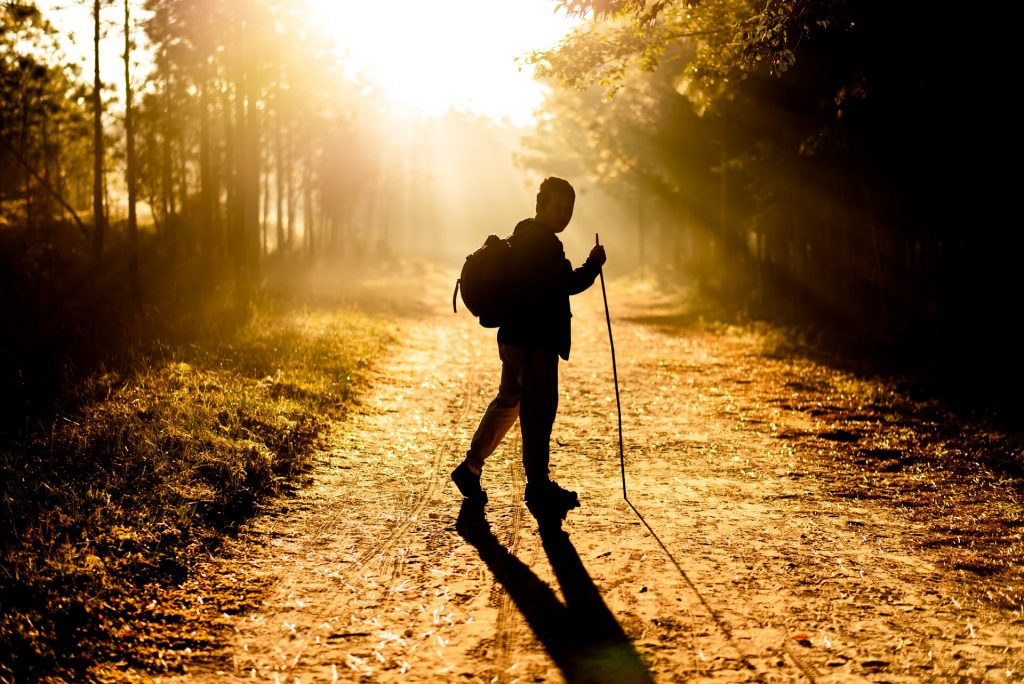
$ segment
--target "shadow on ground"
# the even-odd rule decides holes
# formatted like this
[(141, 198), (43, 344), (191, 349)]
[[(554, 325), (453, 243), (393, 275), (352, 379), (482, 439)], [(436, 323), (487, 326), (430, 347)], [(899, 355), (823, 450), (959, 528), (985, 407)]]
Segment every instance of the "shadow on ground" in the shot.
[(482, 506), (464, 501), (455, 526), (461, 536), (478, 550), (481, 558), (509, 595), (568, 682), (584, 682), (625, 684), (654, 682), (646, 665), (603, 600), (583, 564), (567, 533), (558, 525), (543, 525), (539, 527), (543, 545), (565, 598), (564, 605), (554, 591), (527, 566), (503, 546), (490, 529)]

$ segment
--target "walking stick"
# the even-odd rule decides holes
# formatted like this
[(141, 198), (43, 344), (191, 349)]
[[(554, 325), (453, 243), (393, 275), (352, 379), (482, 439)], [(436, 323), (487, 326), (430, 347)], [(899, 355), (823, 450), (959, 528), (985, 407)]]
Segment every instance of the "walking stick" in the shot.
[[(618, 422), (618, 432), (620, 463), (623, 493), (624, 499), (628, 500), (626, 492), (626, 483), (624, 465), (621, 406), (617, 377), (617, 371), (613, 338), (606, 292), (605, 282), (602, 267), (599, 272), (607, 324), (608, 328), (613, 370)], [(595, 233), (595, 240), (597, 245), (600, 245), (598, 233)]]

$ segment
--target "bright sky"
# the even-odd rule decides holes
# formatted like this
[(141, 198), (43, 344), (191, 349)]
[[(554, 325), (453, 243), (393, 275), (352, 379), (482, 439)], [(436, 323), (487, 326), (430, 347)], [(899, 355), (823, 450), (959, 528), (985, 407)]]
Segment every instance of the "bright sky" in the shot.
[[(93, 69), (93, 34), (92, 3), (85, 0), (36, 0), (35, 4), (41, 11), (43, 15), (60, 33), (60, 44), (70, 59), (82, 67), (82, 78), (91, 84)], [(104, 2), (101, 12), (101, 77), (105, 84), (112, 85), (119, 93), (123, 92), (124, 65), (123, 4), (112, 5)], [(141, 25), (144, 15), (141, 0), (132, 0), (131, 5), (133, 36), (136, 46), (143, 45), (145, 41), (144, 31)], [(132, 81), (138, 85), (137, 73)]]
[[(532, 50), (551, 47), (580, 21), (555, 12), (555, 0), (387, 0), (305, 0), (320, 17), (320, 25), (336, 40), (352, 66), (368, 74), (378, 84), (383, 94), (398, 105), (419, 114), (436, 115), (454, 107), (526, 127), (543, 98), (543, 87), (533, 80), (526, 66), (521, 72), (514, 59)], [(58, 28), (76, 40), (66, 51), (90, 73), (92, 69), (90, 4), (68, 0), (38, 0), (38, 5)], [(111, 28), (100, 59), (105, 81), (120, 86), (122, 65), (119, 60), (124, 41), (119, 27)], [(104, 19), (112, 24), (122, 21), (121, 7), (104, 9)]]
[(520, 72), (514, 59), (530, 51), (554, 46), (579, 20), (555, 12), (555, 0), (392, 0), (384, 3), (364, 0), (307, 0), (323, 18), (323, 27), (337, 39), (354, 64), (368, 73), (380, 86), (387, 97), (421, 113), (435, 116), (454, 106), (499, 120), (507, 117), (514, 125), (528, 125), (543, 96), (543, 87), (532, 79), (529, 67)]

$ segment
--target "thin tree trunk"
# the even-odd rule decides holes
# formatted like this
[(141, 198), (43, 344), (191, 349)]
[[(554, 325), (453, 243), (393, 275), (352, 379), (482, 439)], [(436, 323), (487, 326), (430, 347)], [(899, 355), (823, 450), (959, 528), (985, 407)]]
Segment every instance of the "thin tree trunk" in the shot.
[(645, 223), (643, 200), (643, 196), (641, 184), (637, 183), (636, 195), (637, 207), (638, 254), (638, 261), (641, 272), (646, 274), (647, 262), (646, 264)]
[[(287, 204), (287, 232), (286, 243), (289, 250), (293, 248), (295, 241), (295, 230), (297, 211), (297, 194), (294, 182), (294, 143), (291, 125), (286, 130), (286, 158), (284, 163)], [(289, 124), (293, 123), (289, 116)]]
[(261, 257), (265, 257), (268, 252), (268, 227), (270, 187), (270, 163), (263, 164), (263, 156), (262, 151), (260, 155), (262, 169), (261, 173), (262, 179), (261, 196), (260, 237), (260, 251)]
[[(246, 207), (246, 253), (248, 277), (252, 286), (257, 282), (260, 262), (260, 185), (262, 156), (260, 151), (262, 143), (260, 114), (257, 105), (258, 86), (251, 70), (245, 73), (246, 93), (246, 136), (247, 144), (245, 149), (247, 162), (244, 170), (247, 187), (246, 196), (247, 200)], [(243, 64), (247, 65), (251, 62), (247, 58)]]
[(281, 111), (282, 104), (279, 99), (275, 113), (275, 155), (276, 167), (275, 178), (276, 184), (275, 199), (276, 209), (275, 213), (276, 243), (275, 250), (282, 251), (285, 246), (283, 203), (284, 183), (284, 173), (285, 167), (283, 155)]
[(94, 238), (93, 247), (95, 260), (100, 261), (102, 257), (106, 228), (103, 197), (103, 177), (104, 155), (102, 123), (102, 83), (100, 77), (100, 0), (94, 0), (93, 6), (94, 22), (94, 90), (93, 94), (94, 116), (94, 177), (93, 188)]
[[(184, 131), (180, 131), (171, 142), (176, 142), (178, 150), (177, 154), (172, 154), (172, 159), (176, 159), (175, 169), (177, 173), (177, 188), (175, 196), (177, 200), (178, 214), (180, 218), (187, 215), (188, 201), (190, 190), (188, 182), (188, 158), (189, 150), (187, 149)], [(183, 231), (182, 221), (179, 217), (178, 227), (178, 248), (195, 249), (195, 245), (190, 243), (182, 244), (182, 237), (194, 238), (193, 233)]]
[(314, 213), (312, 201), (312, 182), (311, 161), (309, 157), (309, 144), (306, 145), (307, 155), (303, 168), (303, 173), (304, 211), (304, 229), (306, 246), (310, 257), (314, 256), (315, 249), (314, 230)]
[(177, 248), (176, 209), (175, 205), (172, 157), (171, 132), (171, 82), (169, 56), (165, 49), (163, 62), (164, 70), (164, 103), (162, 141), (162, 166), (161, 173), (163, 192), (163, 199), (166, 233), (170, 254), (176, 256)]
[[(234, 23), (234, 41), (231, 52), (231, 70), (235, 86), (235, 141), (233, 179), (235, 187), (234, 254), (236, 273), (236, 293), (238, 306), (244, 309), (250, 302), (254, 280), (253, 260), (258, 249), (258, 192), (258, 175), (255, 189), (252, 183), (254, 170), (258, 174), (258, 164), (253, 162), (254, 157), (252, 147), (257, 138), (253, 134), (252, 114), (253, 105), (251, 97), (252, 78), (249, 69), (249, 53), (247, 43), (248, 28), (244, 6), (238, 5)], [(257, 242), (254, 248), (253, 239)]]
[[(49, 185), (50, 182), (51, 170), (51, 165), (49, 155), (50, 146), (49, 119), (44, 118), (41, 122), (42, 162), (41, 174)], [(48, 224), (52, 222), (53, 214), (53, 209), (51, 197), (48, 193), (42, 197), (40, 203), (40, 212), (45, 223)]]
[(212, 179), (210, 155), (210, 120), (208, 106), (207, 58), (203, 56), (201, 63), (199, 90), (200, 124), (200, 227), (201, 235), (200, 239), (202, 252), (208, 259), (213, 252), (213, 204)]
[[(29, 107), (28, 96), (23, 90), (20, 97), (21, 103), (20, 122), (20, 147), (22, 155), (26, 157), (30, 157), (29, 144)], [(31, 228), (34, 222), (33, 199), (32, 185), (30, 182), (30, 178), (26, 173), (23, 184), (26, 212), (26, 225)]]
[(129, 269), (130, 284), (136, 304), (141, 303), (141, 290), (139, 278), (139, 245), (136, 209), (136, 167), (134, 141), (133, 105), (132, 98), (133, 94), (130, 76), (131, 41), (129, 0), (124, 0), (124, 36), (125, 40), (124, 63), (125, 89), (126, 176), (128, 201)]
[(247, 306), (249, 299), (247, 261), (246, 218), (248, 202), (245, 169), (247, 154), (246, 146), (248, 142), (246, 138), (245, 100), (246, 90), (242, 61), (237, 52), (241, 43), (241, 29), (240, 20), (236, 24), (236, 41), (234, 62), (235, 80), (235, 135), (233, 181), (235, 188), (235, 200), (233, 224), (233, 247), (236, 272), (236, 286), (240, 306)]

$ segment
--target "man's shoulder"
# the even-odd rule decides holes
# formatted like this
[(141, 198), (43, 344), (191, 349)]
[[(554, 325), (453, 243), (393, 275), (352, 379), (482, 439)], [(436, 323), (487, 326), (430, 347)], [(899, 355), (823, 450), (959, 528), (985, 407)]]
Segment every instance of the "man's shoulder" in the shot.
[(561, 242), (558, 238), (556, 234), (532, 218), (528, 218), (521, 221), (517, 224), (510, 238), (514, 242), (525, 244), (551, 246), (561, 246)]
[(512, 235), (519, 238), (536, 232), (542, 228), (536, 220), (532, 218), (526, 218), (517, 223), (513, 231)]

